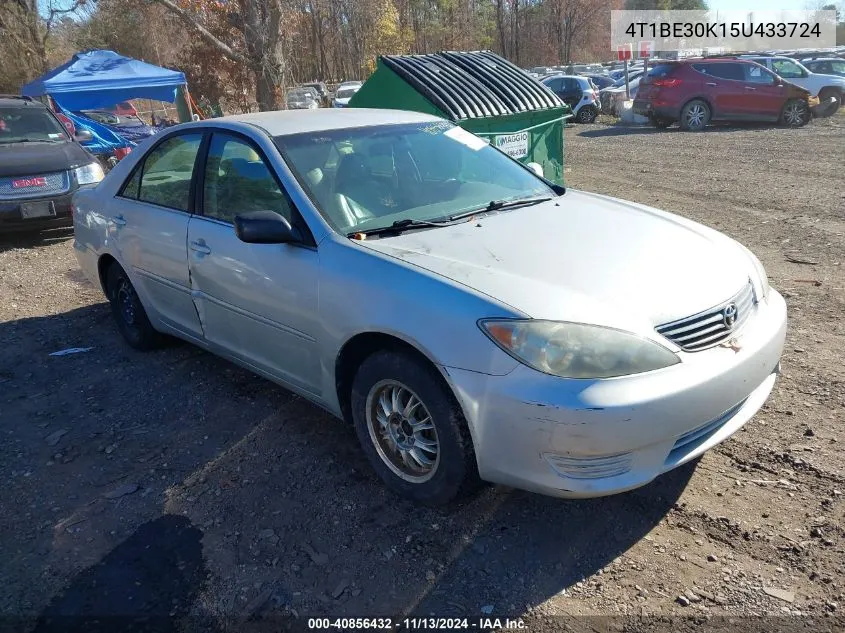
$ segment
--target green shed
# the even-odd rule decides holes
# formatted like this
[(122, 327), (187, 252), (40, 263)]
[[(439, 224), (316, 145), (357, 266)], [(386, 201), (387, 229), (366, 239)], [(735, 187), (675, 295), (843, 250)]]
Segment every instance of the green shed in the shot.
[(445, 52), (425, 55), (379, 56), (376, 69), (350, 101), (348, 107), (400, 109), (433, 114), (452, 121), (464, 129), (485, 139), (512, 157), (525, 163), (536, 162), (543, 167), (545, 178), (563, 185), (563, 121), (571, 115), (571, 110), (551, 90), (505, 59), (489, 51), (474, 52)]

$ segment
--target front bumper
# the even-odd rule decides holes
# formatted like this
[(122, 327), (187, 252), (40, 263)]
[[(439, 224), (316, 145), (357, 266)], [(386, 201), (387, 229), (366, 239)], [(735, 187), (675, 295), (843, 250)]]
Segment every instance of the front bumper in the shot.
[(732, 340), (734, 347), (721, 346), (694, 353), (680, 353), (683, 362), (672, 367), (634, 376), (601, 380), (570, 380), (546, 375), (520, 365), (508, 375), (497, 376), (446, 368), (470, 425), (481, 477), (485, 480), (560, 497), (594, 497), (625, 491), (647, 484), (657, 476), (695, 458), (736, 432), (760, 409), (773, 388), (786, 334), (786, 307), (783, 298), (772, 289), (768, 301), (759, 303), (756, 312)]
[[(68, 227), (72, 225), (71, 201), (75, 190), (55, 196), (46, 196), (42, 198), (29, 198), (21, 200), (14, 200), (6, 199), (0, 200), (0, 234), (13, 232), (34, 231), (55, 228)], [(21, 211), (21, 203), (38, 203), (45, 202), (51, 203), (53, 215), (23, 219)]]

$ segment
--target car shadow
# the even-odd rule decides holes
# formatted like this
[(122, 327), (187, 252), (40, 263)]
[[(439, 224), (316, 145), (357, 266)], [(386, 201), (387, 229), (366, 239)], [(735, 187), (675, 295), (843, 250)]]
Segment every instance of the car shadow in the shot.
[(776, 124), (766, 123), (749, 123), (745, 124), (727, 123), (723, 124), (718, 123), (709, 125), (701, 132), (687, 132), (674, 125), (668, 128), (660, 129), (647, 125), (616, 124), (608, 126), (596, 127), (578, 132), (578, 135), (587, 138), (598, 138), (633, 135), (653, 135), (677, 133), (692, 134), (712, 134), (745, 130), (755, 130), (788, 129)]
[(15, 232), (4, 234), (0, 233), (0, 252), (18, 248), (28, 249), (48, 246), (66, 241), (72, 238), (74, 233), (72, 227), (65, 227), (61, 228), (53, 229), (37, 232)]
[[(0, 512), (9, 518), (0, 528), (0, 539), (20, 554), (0, 563), (0, 573), (15, 604), (40, 604), (36, 632), (119, 630), (155, 630), (278, 629), (292, 617), (436, 615), (480, 616), (482, 606), (499, 616), (521, 614), (589, 577), (629, 550), (660, 522), (685, 489), (695, 465), (680, 468), (631, 493), (593, 500), (561, 500), (491, 485), (471, 499), (440, 509), (417, 506), (389, 492), (374, 474), (360, 450), (354, 430), (306, 400), (192, 346), (182, 345), (144, 354), (129, 349), (120, 338), (104, 303), (56, 315), (0, 323), (0, 366), (9, 368), (0, 397), (0, 433), (14, 432), (14, 447), (0, 448), (0, 476), (28, 468), (31, 476), (13, 479), (0, 498)], [(41, 499), (46, 517), (18, 517), (13, 508), (25, 485), (29, 497)], [(55, 527), (29, 538), (27, 526), (34, 521)], [(52, 358), (49, 352), (70, 346), (91, 350)], [(46, 578), (62, 578), (60, 591), (51, 590)], [(57, 428), (65, 431), (55, 446), (49, 442)]]

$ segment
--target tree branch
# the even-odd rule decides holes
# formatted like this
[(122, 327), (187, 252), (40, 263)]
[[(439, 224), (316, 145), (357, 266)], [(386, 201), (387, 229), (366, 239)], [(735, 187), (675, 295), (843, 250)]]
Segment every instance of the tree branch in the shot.
[(205, 42), (221, 51), (230, 60), (246, 64), (249, 61), (244, 56), (234, 50), (215, 36), (207, 29), (194, 17), (171, 0), (151, 0), (157, 2), (176, 15), (190, 28), (194, 29)]

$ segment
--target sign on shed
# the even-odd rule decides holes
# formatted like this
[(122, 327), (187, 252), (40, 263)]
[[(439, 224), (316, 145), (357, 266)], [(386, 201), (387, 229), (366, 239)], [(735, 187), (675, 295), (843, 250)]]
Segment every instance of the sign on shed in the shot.
[(494, 140), (494, 144), (496, 148), (510, 156), (511, 158), (518, 159), (525, 158), (528, 154), (528, 139), (529, 135), (527, 131), (517, 133), (500, 135), (495, 136)]

